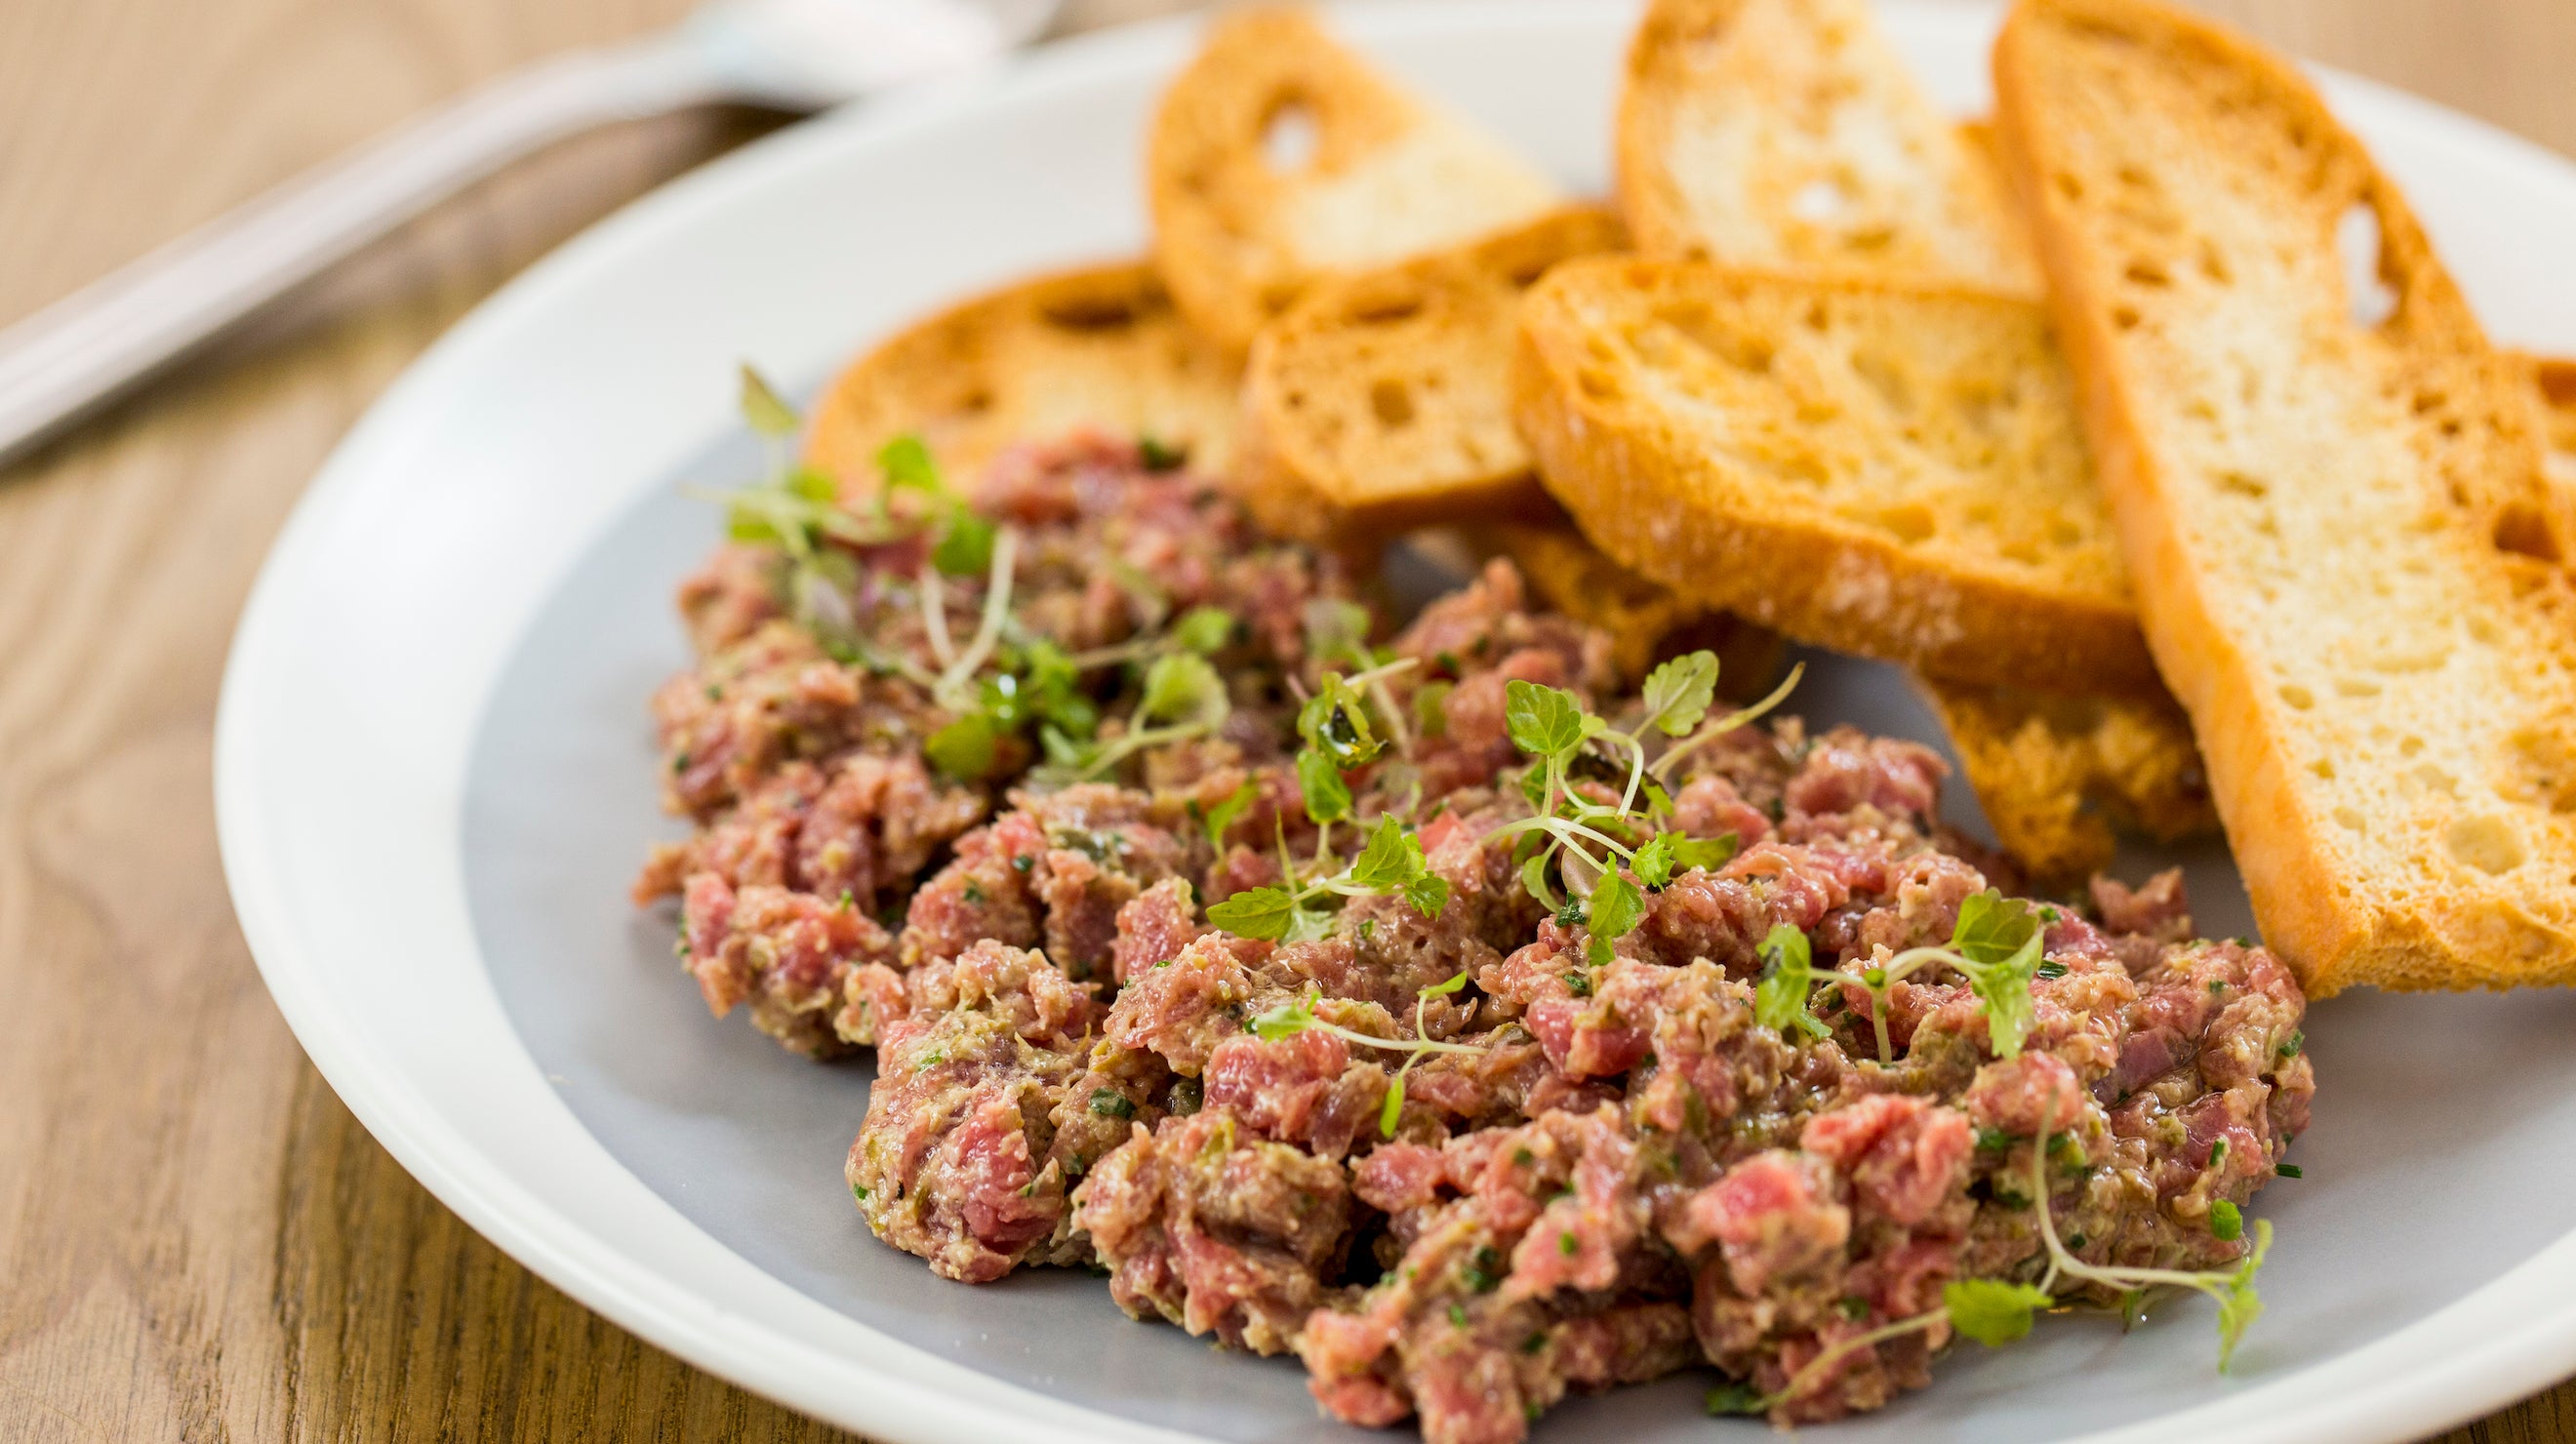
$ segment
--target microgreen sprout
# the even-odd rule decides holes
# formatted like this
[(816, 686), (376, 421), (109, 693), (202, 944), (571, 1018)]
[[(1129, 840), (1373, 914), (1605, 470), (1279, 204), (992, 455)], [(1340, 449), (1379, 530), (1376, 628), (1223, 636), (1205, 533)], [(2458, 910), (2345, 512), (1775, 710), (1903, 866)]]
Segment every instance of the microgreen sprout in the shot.
[(1942, 1306), (1830, 1342), (1773, 1393), (1763, 1394), (1742, 1380), (1709, 1391), (1705, 1405), (1712, 1414), (1762, 1414), (1797, 1398), (1826, 1379), (1851, 1354), (1946, 1322), (1959, 1333), (1991, 1348), (2015, 1341), (2028, 1334), (2035, 1310), (2052, 1306), (2052, 1297), (2042, 1289), (1998, 1279), (1968, 1279), (1944, 1284)]
[[(1724, 860), (1709, 849), (1732, 844), (1702, 842), (1674, 833), (1668, 842), (1650, 824), (1669, 805), (1659, 786), (1639, 805), (1648, 784), (1647, 734), (1681, 737), (1700, 726), (1713, 699), (1719, 664), (1714, 652), (1703, 650), (1667, 660), (1648, 676), (1641, 693), (1642, 716), (1626, 731), (1587, 711), (1574, 693), (1517, 679), (1506, 682), (1505, 728), (1514, 745), (1538, 760), (1521, 779), (1535, 815), (1505, 825), (1488, 835), (1487, 842), (1521, 836), (1523, 886), (1552, 910), (1561, 900), (1546, 878), (1551, 861), (1571, 894), (1586, 895), (1644, 855), (1638, 882), (1660, 889), (1679, 868)], [(1574, 785), (1569, 771), (1589, 747), (1626, 766), (1624, 783), (1613, 805)]]
[(1081, 747), (1053, 731), (1044, 734), (1056, 767), (1045, 770), (1050, 781), (1058, 772), (1074, 782), (1098, 776), (1138, 751), (1212, 733), (1231, 715), (1231, 699), (1222, 678), (1205, 658), (1191, 651), (1165, 653), (1147, 669), (1139, 699), (1128, 719), (1128, 731), (1111, 740)]
[(1467, 974), (1462, 971), (1441, 983), (1421, 990), (1417, 997), (1416, 1037), (1409, 1039), (1382, 1038), (1325, 1021), (1316, 1014), (1321, 992), (1311, 985), (1306, 995), (1257, 1015), (1248, 1025), (1252, 1033), (1266, 1041), (1276, 1041), (1307, 1031), (1322, 1032), (1349, 1043), (1408, 1054), (1392, 1078), (1380, 1113), (1381, 1136), (1392, 1137), (1399, 1120), (1404, 1096), (1404, 1075), (1426, 1054), (1441, 1053), (1475, 1056), (1489, 1051), (1483, 1046), (1436, 1041), (1427, 1037), (1427, 1003), (1431, 997), (1457, 993), (1466, 984)]
[(2018, 1057), (2036, 1014), (2030, 987), (2043, 957), (2044, 931), (2037, 913), (2027, 903), (1988, 889), (1963, 899), (1949, 945), (1908, 948), (1855, 974), (1813, 968), (1805, 936), (1785, 923), (1774, 928), (1759, 950), (1766, 965), (1757, 993), (1757, 1018), (1785, 1033), (1793, 1027), (1812, 1036), (1823, 1036), (1808, 1007), (1810, 983), (1861, 984), (1871, 999), (1871, 1022), (1880, 1064), (1893, 1064), (1893, 1051), (1886, 1021), (1889, 1001), (1896, 983), (1925, 968), (1943, 965), (1965, 976), (1987, 1019), (1990, 1039), (1997, 1058)]
[(1394, 814), (1382, 814), (1359, 855), (1337, 873), (1300, 881), (1292, 863), (1283, 863), (1286, 881), (1281, 885), (1247, 889), (1208, 908), (1209, 923), (1239, 936), (1283, 942), (1305, 941), (1324, 935), (1331, 915), (1312, 904), (1325, 897), (1399, 896), (1424, 917), (1438, 918), (1450, 895), (1447, 881), (1430, 871), (1418, 837)]
[[(2046, 1148), (2033, 1146), (2030, 1163), (2034, 1214), (2050, 1265), (2038, 1288), (2053, 1294), (2061, 1277), (2101, 1284), (2133, 1294), (2132, 1309), (2141, 1309), (2146, 1291), (2168, 1287), (2189, 1288), (2208, 1295), (2219, 1306), (2220, 1370), (2225, 1372), (2245, 1331), (2263, 1311), (2254, 1281), (2272, 1242), (2272, 1227), (2268, 1218), (2253, 1221), (2253, 1243), (2235, 1268), (2199, 1271), (2095, 1265), (2078, 1258), (2056, 1233), (2046, 1168)], [(2241, 1211), (2224, 1201), (2227, 1213), (2212, 1209), (2213, 1235), (2234, 1242), (2224, 1230), (2233, 1218), (2235, 1235), (2244, 1232)], [(2043, 1111), (2040, 1138), (2050, 1137), (2054, 1119)]]

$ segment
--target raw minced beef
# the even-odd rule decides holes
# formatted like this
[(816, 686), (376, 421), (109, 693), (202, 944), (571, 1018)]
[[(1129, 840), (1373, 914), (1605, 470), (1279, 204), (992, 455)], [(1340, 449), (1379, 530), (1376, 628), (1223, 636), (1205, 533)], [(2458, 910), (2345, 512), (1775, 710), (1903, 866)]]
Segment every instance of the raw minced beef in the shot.
[[(1831, 1419), (1924, 1385), (1951, 1332), (1937, 1312), (1950, 1282), (2041, 1278), (2037, 1179), (2062, 1245), (2089, 1266), (2225, 1269), (2250, 1249), (2238, 1214), (2306, 1124), (2313, 1083), (2296, 980), (2261, 947), (2195, 940), (2177, 874), (2047, 909), (2020, 1047), (1998, 1047), (1991, 1011), (1958, 970), (1926, 968), (1873, 993), (1868, 977), (1906, 949), (1942, 946), (2007, 867), (1934, 823), (1944, 764), (1920, 745), (1781, 720), (1702, 739), (1666, 780), (1661, 827), (1716, 848), (1639, 893), (1634, 923), (1596, 941), (1585, 907), (1540, 901), (1522, 881), (1535, 792), (1510, 726), (1513, 681), (1560, 689), (1614, 722), (1640, 709), (1616, 688), (1603, 636), (1537, 609), (1501, 562), (1382, 642), (1328, 559), (1262, 539), (1209, 483), (1093, 437), (1009, 455), (973, 500), (1021, 542), (981, 702), (931, 680), (984, 618), (989, 579), (942, 577), (920, 539), (852, 549), (831, 627), (792, 607), (780, 552), (728, 546), (681, 593), (700, 663), (656, 697), (668, 803), (698, 828), (647, 866), (638, 897), (680, 896), (683, 958), (715, 1013), (746, 1004), (762, 1029), (815, 1056), (874, 1047), (878, 1074), (846, 1171), (876, 1235), (966, 1282), (1037, 1264), (1096, 1266), (1127, 1313), (1305, 1364), (1322, 1408), (1362, 1425), (1413, 1419), (1439, 1444), (1509, 1444), (1561, 1397), (1703, 1365), (1750, 1384), (1783, 1423)], [(1211, 925), (1211, 903), (1339, 870), (1386, 816), (1400, 820), (1440, 906), (1364, 888), (1267, 941)], [(1367, 672), (1363, 709), (1389, 745), (1343, 773), (1357, 826), (1317, 827), (1298, 774), (1299, 710), (1334, 672)], [(1037, 687), (1051, 646), (1067, 737), (1007, 715), (980, 772), (942, 765), (932, 740), (969, 710)], [(1784, 924), (1835, 977), (1815, 995), (1820, 1037), (1763, 1023), (1753, 988)], [(1156, 660), (1195, 648), (1224, 687), (1223, 719), (1176, 727), (1142, 713)], [(2121, 1305), (2119, 1288), (2050, 1273), (2060, 1300)], [(1586, 798), (1618, 800), (1614, 767), (1566, 778)], [(1848, 1340), (1918, 1317), (1927, 1325), (1857, 1349)]]

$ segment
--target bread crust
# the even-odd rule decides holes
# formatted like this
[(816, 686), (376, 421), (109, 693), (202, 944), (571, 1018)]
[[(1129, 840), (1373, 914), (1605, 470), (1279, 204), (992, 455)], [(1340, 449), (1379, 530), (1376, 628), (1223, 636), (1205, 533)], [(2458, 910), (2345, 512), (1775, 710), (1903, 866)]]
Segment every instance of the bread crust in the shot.
[[(1165, 90), (1149, 133), (1145, 173), (1157, 264), (1184, 313), (1222, 348), (1239, 357), (1261, 329), (1321, 273), (1381, 266), (1518, 225), (1562, 200), (1553, 183), (1444, 108), (1407, 92), (1330, 37), (1307, 11), (1291, 6), (1255, 5), (1227, 11), (1211, 24), (1200, 52)], [(1270, 154), (1274, 126), (1292, 114), (1305, 122), (1312, 153), (1285, 165)]]
[(1245, 371), (1239, 487), (1253, 513), (1277, 533), (1321, 544), (1369, 550), (1410, 528), (1456, 521), (1562, 520), (1531, 472), (1529, 456), (1511, 426), (1507, 369), (1521, 290), (1566, 257), (1619, 248), (1625, 235), (1614, 215), (1600, 207), (1574, 206), (1480, 242), (1376, 272), (1321, 281), (1258, 336)]
[(1133, 261), (1046, 273), (968, 299), (890, 336), (841, 371), (815, 406), (805, 458), (851, 491), (875, 486), (877, 450), (897, 435), (918, 434), (951, 476), (974, 478), (1007, 446), (1086, 428), (1125, 438), (1146, 437), (1187, 455), (1194, 467), (1221, 476), (1233, 465), (1237, 367), (1183, 321), (1151, 266)]
[[(2037, 677), (2076, 677), (2110, 690), (2150, 691), (2157, 681), (2115, 566), (2081, 586), (1958, 549), (1930, 554), (1885, 527), (1865, 525), (1806, 502), (1792, 482), (1722, 453), (1703, 433), (1676, 426), (1674, 406), (1640, 398), (1682, 387), (1664, 378), (1639, 381), (1639, 356), (1586, 314), (1592, 308), (1729, 307), (1752, 298), (1775, 310), (1785, 298), (1871, 306), (1973, 309), (2020, 333), (2038, 366), (2057, 365), (2027, 304), (1976, 292), (1725, 270), (1695, 263), (1588, 257), (1567, 263), (1539, 283), (1525, 303), (1512, 374), (1515, 419), (1549, 489), (1595, 543), (1621, 564), (1688, 597), (1752, 618), (1802, 641), (1898, 662), (1962, 681), (2015, 684)], [(1795, 432), (1813, 398), (1785, 382), (1765, 406)], [(1848, 461), (1801, 456), (1781, 465), (1821, 481)], [(1873, 445), (1903, 450), (1913, 442), (1895, 430), (1857, 420)], [(1808, 341), (1792, 327), (1774, 331), (1783, 355)], [(2051, 463), (2060, 473), (2085, 465), (2079, 451)], [(1770, 374), (1768, 360), (1739, 368), (1758, 378)]]
[[(2576, 703), (2563, 510), (2541, 485), (2531, 412), (2398, 193), (2293, 67), (2219, 26), (2140, 0), (2025, 0), (2013, 10), (1994, 53), (2001, 151), (2032, 216), (2085, 422), (2159, 666), (2194, 720), (2219, 808), (2265, 936), (2316, 997), (2359, 982), (2406, 990), (2576, 981), (2576, 797), (2561, 780)], [(2353, 318), (2332, 265), (2336, 227), (2354, 205), (2374, 213), (2393, 312), (2376, 324)], [(2259, 365), (2230, 393), (2199, 360), (2222, 348), (2201, 287), (2227, 291), (2249, 355), (2292, 344), (2303, 359), (2295, 389), (2267, 386)], [(2297, 528), (2320, 514), (2351, 530), (2328, 554), (2272, 571), (2254, 563), (2228, 515)], [(2429, 670), (2404, 671), (2391, 653), (2317, 684), (2375, 626), (2391, 639), (2456, 637)], [(2322, 442), (2338, 460), (2340, 493), (2318, 491), (2319, 430), (2300, 430), (2301, 404), (2340, 407)], [(2368, 584), (2331, 592), (2322, 563), (2379, 569)], [(2395, 528), (2349, 519), (2383, 498), (2411, 521)], [(2438, 598), (2439, 615), (2414, 615), (2406, 595)], [(2195, 266), (2179, 275), (2150, 233)]]

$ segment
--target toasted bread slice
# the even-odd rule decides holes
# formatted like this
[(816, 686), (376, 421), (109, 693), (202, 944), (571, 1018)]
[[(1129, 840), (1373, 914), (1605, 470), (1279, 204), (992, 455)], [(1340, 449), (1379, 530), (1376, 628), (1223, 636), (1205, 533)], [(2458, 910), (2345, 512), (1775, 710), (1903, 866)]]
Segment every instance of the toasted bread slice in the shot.
[(1378, 271), (1320, 282), (1258, 337), (1245, 372), (1241, 488), (1256, 514), (1274, 531), (1312, 541), (1375, 545), (1410, 527), (1449, 520), (1555, 516), (1509, 418), (1508, 366), (1522, 290), (1567, 256), (1615, 249), (1624, 242), (1617, 220), (1599, 207), (1570, 207), (1480, 242)]
[(1613, 664), (1632, 685), (1665, 658), (1701, 647), (1715, 652), (1720, 660), (1720, 694), (1747, 701), (1768, 692), (1777, 680), (1786, 649), (1779, 635), (1741, 618), (1690, 601), (1619, 566), (1590, 545), (1560, 512), (1545, 522), (1475, 523), (1463, 528), (1468, 545), (1484, 554), (1509, 556), (1542, 601), (1552, 609), (1604, 631), (1611, 637)]
[[(1302, 9), (1261, 7), (1233, 11), (1212, 23), (1201, 52), (1166, 91), (1150, 133), (1146, 177), (1157, 263), (1186, 315), (1220, 345), (1237, 354), (1319, 274), (1380, 267), (1519, 225), (1555, 207), (1562, 198), (1555, 184), (1463, 118), (1398, 86), (1332, 38)], [(1302, 143), (1311, 154), (1285, 154)]]
[(1548, 487), (1600, 548), (1641, 575), (1809, 642), (1902, 662), (1954, 680), (2014, 684), (2047, 675), (2112, 690), (2151, 691), (2156, 684), (2075, 419), (2068, 379), (2040, 310), (2022, 301), (1976, 293), (1722, 270), (1705, 264), (1595, 256), (1560, 265), (1525, 297), (1514, 371), (1514, 417)]
[(2040, 281), (2021, 227), (1992, 168), (1919, 87), (1873, 22), (1865, 0), (1655, 0), (1631, 44), (1616, 124), (1617, 188), (1621, 207), (1643, 254), (1711, 259), (1730, 264), (1970, 285), (2036, 299)]
[[(2491, 347), (2402, 197), (2294, 67), (2223, 28), (2141, 0), (2024, 0), (2011, 14), (1995, 52), (2001, 150), (2033, 222), (2091, 437), (2159, 663), (2196, 725), (2216, 799), (2265, 936), (2317, 995), (2357, 983), (2412, 989), (2576, 982), (2576, 605), (2559, 502), (2545, 483), (2529, 384)], [(2339, 239), (2364, 238), (2375, 222), (2377, 258), (2349, 285)]]
[(2529, 394), (2538, 404), (2538, 428), (2544, 440), (2547, 475), (2562, 497), (2576, 496), (2576, 360), (2524, 357)]
[(1182, 320), (1150, 266), (1132, 262), (1040, 276), (969, 300), (893, 336), (853, 363), (832, 383), (814, 409), (807, 459), (850, 488), (875, 484), (877, 450), (897, 435), (918, 433), (951, 476), (974, 477), (1007, 445), (1087, 428), (1118, 436), (1150, 438), (1210, 475), (1224, 475), (1233, 462), (1238, 369)]
[(1922, 686), (1948, 732), (1997, 839), (2036, 880), (2059, 885), (2075, 884), (2111, 863), (2116, 848), (2114, 825), (2170, 842), (2216, 831), (2218, 823), (2188, 720), (2171, 698), (2077, 696), (2028, 688), (1987, 687), (1923, 680)]

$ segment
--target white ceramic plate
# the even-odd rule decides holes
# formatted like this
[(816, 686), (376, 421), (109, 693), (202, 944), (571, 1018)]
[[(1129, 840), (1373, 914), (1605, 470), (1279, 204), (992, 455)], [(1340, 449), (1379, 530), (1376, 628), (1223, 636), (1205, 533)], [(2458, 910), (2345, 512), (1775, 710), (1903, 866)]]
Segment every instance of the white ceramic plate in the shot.
[[(622, 889), (649, 842), (673, 830), (655, 813), (645, 694), (684, 654), (665, 599), (716, 526), (673, 482), (740, 479), (751, 459), (729, 436), (736, 360), (810, 384), (856, 348), (933, 306), (1040, 266), (1134, 252), (1144, 240), (1136, 161), (1142, 117), (1192, 33), (1168, 24), (1055, 46), (993, 77), (793, 129), (663, 190), (546, 260), (441, 341), (344, 443), (278, 540), (237, 636), (217, 729), (223, 855), (242, 922), (280, 1008), (341, 1097), (407, 1167), (479, 1231), (596, 1310), (684, 1357), (801, 1409), (893, 1440), (1359, 1439), (1315, 1417), (1294, 1364), (1216, 1354), (1170, 1328), (1125, 1322), (1095, 1279), (1058, 1270), (972, 1290), (870, 1240), (842, 1191), (839, 1159), (864, 1110), (865, 1068), (811, 1066), (704, 1012), (670, 958), (668, 917), (629, 909)], [(2576, 1367), (2576, 998), (2395, 999), (2361, 994), (2320, 1005), (2310, 1029), (2323, 1085), (2299, 1180), (2262, 1197), (2281, 1234), (2264, 1290), (2273, 1306), (2224, 1380), (2202, 1306), (2179, 1304), (2125, 1340), (2100, 1323), (2053, 1319), (2025, 1346), (1949, 1358), (1934, 1388), (1829, 1433), (1854, 1439), (2399, 1440), (2476, 1415)], [(2388, 91), (2338, 78), (2331, 94), (2409, 189), (2485, 315), (2505, 339), (2576, 351), (2576, 169), (2512, 138)], [(1411, 79), (1469, 109), (1581, 190), (1601, 190), (1615, 64), (1633, 9), (1576, 2), (1377, 5), (1340, 16), (1345, 32)], [(1542, 1424), (1541, 1438), (1756, 1439), (1760, 1425), (1702, 1419), (1693, 1377), (1569, 1406)], [(1892, 3), (1887, 24), (1939, 95), (1965, 110), (1981, 103), (1990, 10)], [(1800, 711), (1930, 737), (1929, 721), (1885, 670), (1838, 662), (1801, 693)], [(2241, 931), (2242, 897), (2219, 855), (2195, 865), (2206, 930)]]

